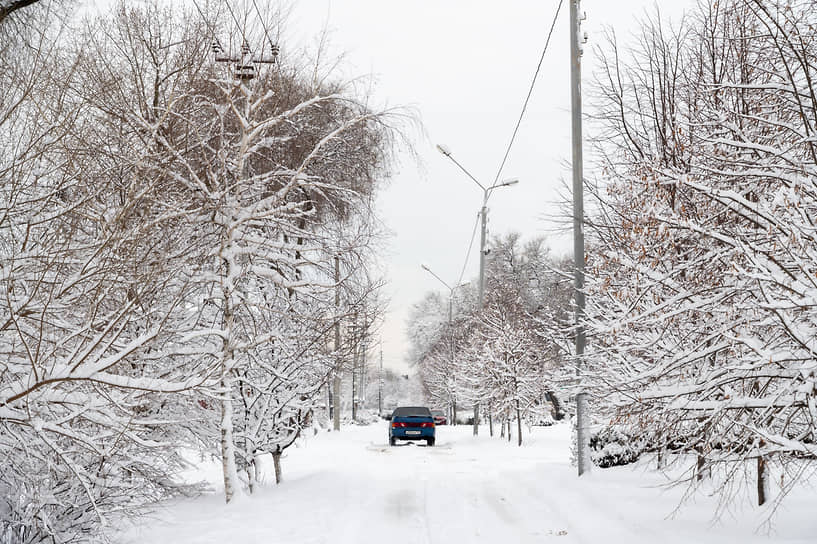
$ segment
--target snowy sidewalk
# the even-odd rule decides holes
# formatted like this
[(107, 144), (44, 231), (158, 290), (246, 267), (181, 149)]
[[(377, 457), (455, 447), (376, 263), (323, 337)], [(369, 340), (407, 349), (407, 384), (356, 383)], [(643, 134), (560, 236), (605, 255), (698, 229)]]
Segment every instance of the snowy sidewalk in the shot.
[[(126, 536), (127, 543), (220, 544), (354, 544), (415, 542), (433, 544), (601, 543), (605, 544), (810, 543), (817, 541), (817, 521), (806, 497), (794, 498), (777, 519), (778, 530), (770, 536), (756, 533), (759, 514), (749, 506), (713, 526), (710, 513), (717, 501), (708, 497), (686, 507), (674, 518), (669, 520), (682, 491), (658, 489), (662, 476), (627, 467), (600, 470), (578, 480), (568, 462), (570, 430), (564, 425), (537, 429), (522, 448), (489, 436), (472, 437), (470, 427), (438, 427), (438, 447), (410, 444), (389, 448), (386, 423), (376, 426), (343, 428), (340, 433), (324, 433), (307, 441), (301, 448), (290, 448), (283, 464), (285, 482), (279, 486), (269, 485), (253, 496), (226, 507), (220, 494), (175, 504)], [(216, 484), (219, 476), (215, 471), (210, 476)]]

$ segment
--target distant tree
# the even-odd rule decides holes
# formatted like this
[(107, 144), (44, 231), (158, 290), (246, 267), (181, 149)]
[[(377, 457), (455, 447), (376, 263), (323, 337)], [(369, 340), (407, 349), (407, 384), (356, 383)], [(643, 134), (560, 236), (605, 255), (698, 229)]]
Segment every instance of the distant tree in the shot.
[[(456, 307), (459, 311), (449, 325), (446, 315), (447, 304), (435, 293), (430, 293), (416, 306), (409, 321), (409, 330), (419, 371), (428, 395), (434, 402), (444, 406), (479, 403), (487, 407), (489, 421), (494, 410), (501, 412), (504, 418), (516, 417), (520, 428), (522, 419), (529, 417), (533, 411), (541, 411), (546, 402), (559, 403), (556, 391), (561, 376), (562, 354), (559, 338), (563, 333), (571, 296), (569, 287), (562, 277), (558, 263), (551, 256), (542, 239), (535, 239), (523, 244), (518, 234), (512, 234), (494, 239), (487, 264), (485, 310), (477, 313), (473, 289), (457, 289)], [(561, 406), (555, 410), (561, 416)]]

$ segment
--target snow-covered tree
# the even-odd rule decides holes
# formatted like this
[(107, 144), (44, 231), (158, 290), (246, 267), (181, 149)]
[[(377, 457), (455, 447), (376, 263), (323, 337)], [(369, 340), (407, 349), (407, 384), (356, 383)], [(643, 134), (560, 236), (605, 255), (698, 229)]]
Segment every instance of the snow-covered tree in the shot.
[(372, 112), (349, 88), (302, 77), (301, 67), (282, 64), (249, 80), (237, 78), (232, 67), (212, 63), (212, 33), (223, 24), (169, 8), (144, 5), (130, 9), (121, 7), (66, 39), (58, 35), (21, 57), (0, 56), (10, 69), (0, 73), (0, 283), (2, 290), (0, 401), (0, 538), (14, 542), (93, 540), (106, 522), (189, 488), (176, 481), (180, 446), (221, 444), (228, 498), (241, 491), (240, 469), (252, 487), (256, 455), (280, 452), (308, 425), (316, 396), (335, 360), (326, 338), (340, 316), (333, 302), (336, 282), (331, 272), (333, 259), (341, 257), (351, 271), (367, 265), (365, 253), (376, 234), (371, 203), (387, 166), (392, 134), (385, 113)]
[(693, 452), (698, 458), (696, 480), (708, 469), (718, 468), (724, 490), (730, 490), (747, 462), (756, 463), (759, 503), (766, 501), (769, 464), (798, 467), (803, 459), (813, 459), (815, 375), (817, 364), (813, 354), (814, 308), (814, 183), (817, 173), (813, 137), (817, 115), (815, 86), (815, 6), (811, 2), (737, 1), (705, 3), (678, 28), (669, 30), (657, 21), (648, 23), (629, 57), (616, 48), (604, 65), (599, 118), (604, 139), (600, 147), (604, 182), (598, 192), (600, 213), (591, 219), (594, 239), (590, 259), (594, 353), (588, 358), (597, 364), (602, 391), (617, 390), (616, 416), (643, 435), (650, 449)]
[[(164, 193), (178, 198), (154, 201), (152, 212), (181, 219), (174, 239), (183, 239), (188, 249), (188, 278), (194, 297), (187, 300), (198, 309), (195, 337), (201, 358), (219, 367), (218, 393), (221, 410), (219, 429), (227, 501), (240, 491), (239, 470), (251, 476), (254, 456), (267, 449), (270, 436), (293, 426), (291, 414), (271, 416), (268, 407), (303, 401), (318, 391), (323, 377), (312, 367), (313, 353), (293, 361), (282, 356), (293, 353), (304, 328), (298, 323), (310, 315), (325, 315), (335, 286), (331, 271), (335, 256), (350, 249), (342, 246), (332, 227), (368, 209), (372, 192), (382, 172), (391, 130), (385, 125), (386, 114), (374, 112), (338, 85), (294, 81), (286, 69), (263, 70), (248, 61), (247, 67), (200, 65), (190, 40), (176, 47), (178, 29), (166, 11), (121, 11), (121, 23), (108, 30), (121, 48), (98, 52), (100, 66), (116, 66), (135, 59), (144, 59), (153, 83), (144, 102), (120, 101), (118, 93), (111, 96), (135, 133), (144, 135), (146, 145), (137, 165), (143, 180), (162, 180)], [(126, 74), (125, 80), (141, 86), (146, 65), (129, 62), (141, 71)], [(307, 404), (293, 411), (306, 419)], [(246, 451), (237, 452), (236, 443), (245, 443)], [(281, 395), (259, 401), (259, 395)], [(274, 421), (282, 427), (277, 430), (268, 428)], [(252, 411), (262, 405), (261, 417)]]
[[(95, 167), (87, 158), (90, 112), (74, 86), (78, 81), (77, 63), (62, 53), (48, 31), (42, 33), (39, 48), (18, 51), (19, 69), (4, 70), (2, 144), (0, 148), (0, 281), (3, 291), (0, 330), (1, 373), (0, 384), (0, 484), (3, 500), (0, 510), (3, 538), (29, 542), (57, 540), (68, 542), (85, 538), (112, 518), (185, 489), (171, 479), (181, 462), (161, 428), (169, 422), (158, 400), (168, 393), (187, 390), (203, 382), (210, 371), (205, 362), (185, 358), (181, 365), (170, 362), (181, 338), (163, 326), (185, 294), (184, 283), (171, 281), (172, 255), (161, 255), (156, 234), (150, 238), (135, 217), (141, 194), (119, 194), (113, 171)], [(109, 206), (113, 194), (121, 195), (119, 206)]]

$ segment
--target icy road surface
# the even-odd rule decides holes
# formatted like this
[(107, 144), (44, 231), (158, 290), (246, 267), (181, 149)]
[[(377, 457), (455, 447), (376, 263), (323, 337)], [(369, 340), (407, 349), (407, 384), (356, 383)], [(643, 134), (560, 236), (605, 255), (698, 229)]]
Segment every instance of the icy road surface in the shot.
[[(748, 504), (737, 506), (718, 525), (710, 523), (716, 499), (703, 497), (670, 518), (682, 491), (657, 488), (663, 481), (661, 475), (628, 467), (600, 470), (578, 479), (568, 461), (570, 432), (566, 425), (535, 429), (522, 448), (487, 436), (487, 428), (475, 439), (468, 427), (439, 427), (436, 447), (425, 447), (424, 443), (388, 447), (386, 422), (369, 427), (344, 427), (340, 433), (322, 433), (289, 450), (283, 464), (285, 482), (277, 487), (273, 484), (226, 507), (220, 494), (174, 504), (124, 536), (130, 543), (217, 544), (375, 544), (402, 543), (457, 544), (481, 543), (502, 544), (544, 543), (644, 544), (817, 543), (817, 521), (809, 496), (794, 497), (778, 517), (775, 533), (756, 532), (762, 514)], [(204, 475), (218, 483), (219, 473), (212, 465)]]

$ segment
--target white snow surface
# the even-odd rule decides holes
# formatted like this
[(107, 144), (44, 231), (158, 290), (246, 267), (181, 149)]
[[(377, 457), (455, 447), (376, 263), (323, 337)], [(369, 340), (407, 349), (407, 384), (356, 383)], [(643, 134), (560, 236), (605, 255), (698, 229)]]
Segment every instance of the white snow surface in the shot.
[[(663, 488), (666, 478), (644, 466), (597, 469), (579, 478), (569, 463), (570, 428), (566, 425), (534, 428), (523, 447), (487, 436), (487, 427), (475, 438), (469, 426), (438, 427), (437, 447), (425, 447), (424, 443), (388, 446), (386, 422), (369, 426), (347, 426), (338, 433), (324, 432), (286, 451), (283, 461), (284, 481), (279, 487), (271, 483), (255, 493), (226, 506), (221, 492), (191, 500), (173, 503), (119, 536), (128, 544), (167, 542), (177, 544), (277, 544), (356, 544), (413, 542), (431, 544), (489, 543), (496, 544), (538, 543), (639, 544), (814, 543), (817, 538), (817, 518), (813, 514), (813, 488), (789, 497), (775, 518), (772, 531), (760, 526), (767, 512), (752, 506), (750, 498), (729, 508), (720, 521), (712, 522), (718, 498), (701, 495), (676, 512), (683, 490)], [(221, 478), (218, 465), (203, 465), (197, 475), (208, 478), (217, 489)], [(272, 477), (271, 465), (266, 473), (268, 482)]]

